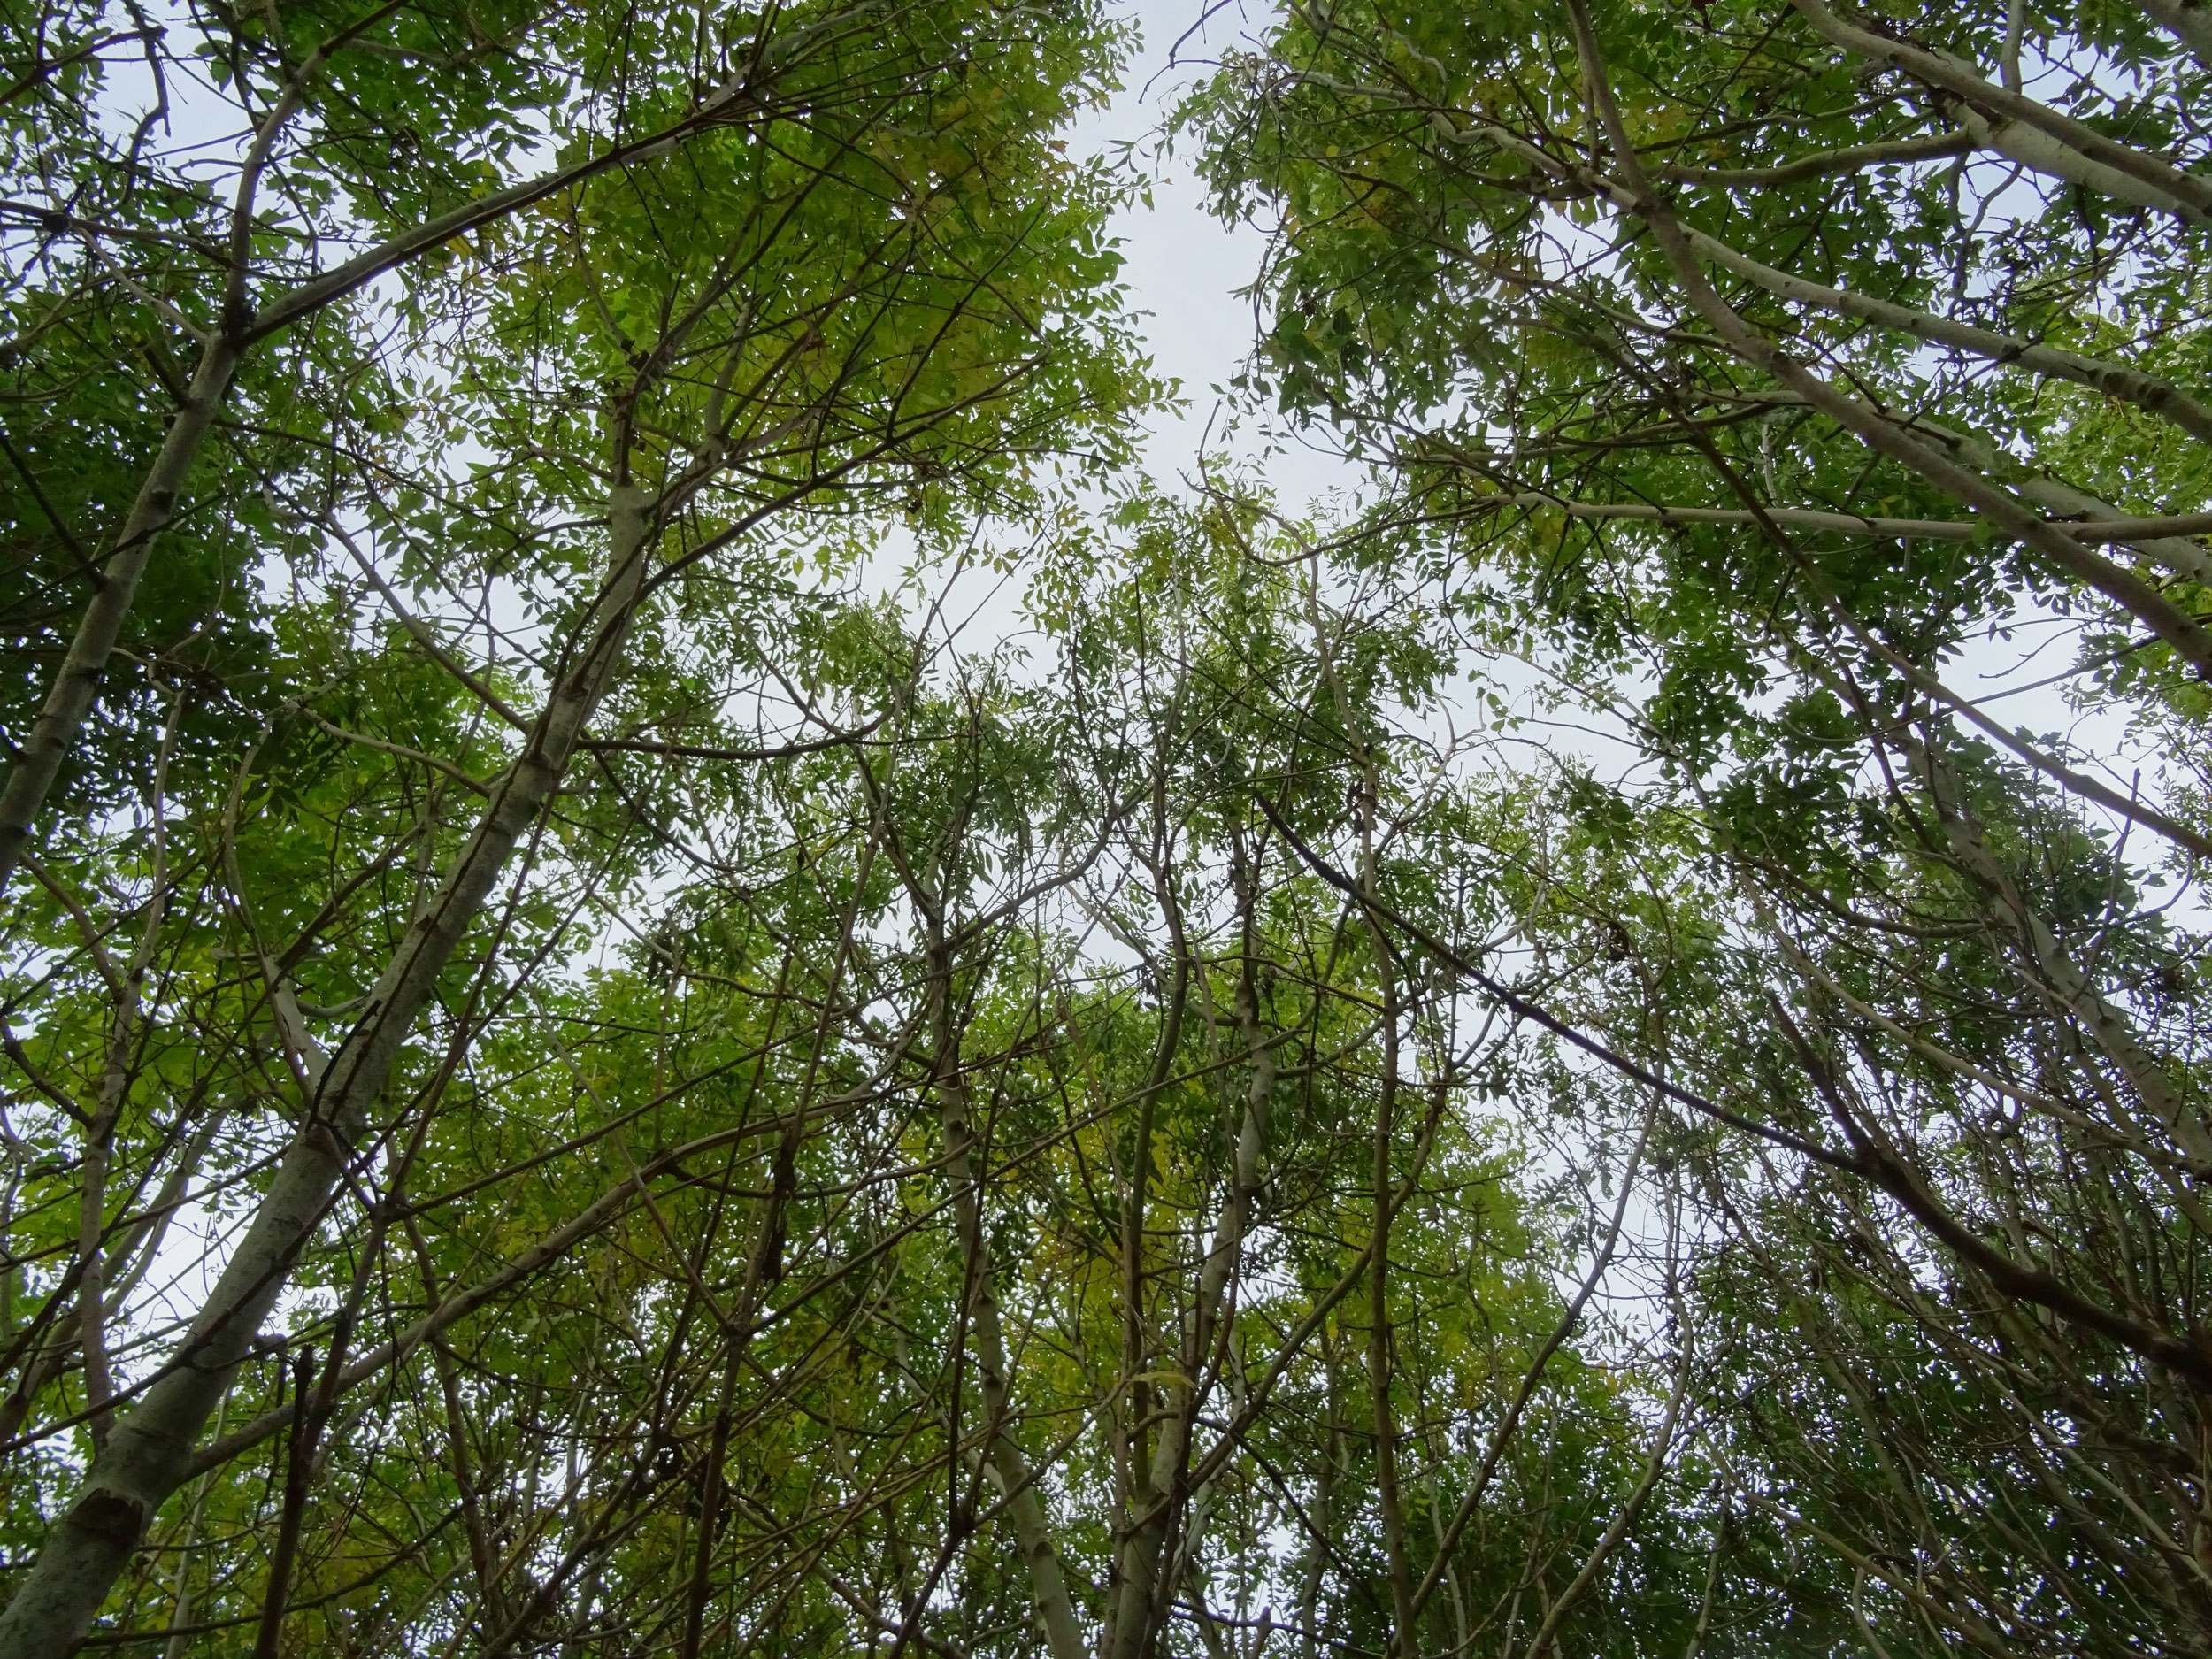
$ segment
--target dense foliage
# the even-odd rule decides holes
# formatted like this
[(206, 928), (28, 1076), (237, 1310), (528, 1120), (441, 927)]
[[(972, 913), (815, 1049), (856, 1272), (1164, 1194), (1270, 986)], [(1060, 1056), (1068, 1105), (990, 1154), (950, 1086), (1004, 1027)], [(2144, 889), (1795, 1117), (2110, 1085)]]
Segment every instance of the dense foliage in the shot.
[(2212, 856), (2212, 15), (2193, 0), (1505, 0), (1479, 6), (1290, 4), (1184, 84), (1167, 151), (1265, 241), (1240, 419), (1366, 468), (1363, 496), (1310, 515), (1219, 458), (1174, 488), (1138, 474), (1135, 439), (1172, 392), (1144, 355), (1108, 221), (1139, 180), (1070, 150), (1071, 122), (1114, 92), (1134, 39), (1105, 0), (0, 2), (0, 1653), (1015, 1656), (2184, 1655), (2212, 1648), (2212, 1144), (2200, 864)]

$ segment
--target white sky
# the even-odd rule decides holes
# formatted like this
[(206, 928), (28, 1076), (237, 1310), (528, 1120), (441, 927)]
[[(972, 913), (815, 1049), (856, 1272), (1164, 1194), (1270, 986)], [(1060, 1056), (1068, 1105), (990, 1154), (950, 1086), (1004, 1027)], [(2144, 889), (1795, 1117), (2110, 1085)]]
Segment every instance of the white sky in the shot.
[[(1122, 90), (1106, 109), (1080, 122), (1071, 138), (1075, 151), (1107, 155), (1118, 142), (1138, 142), (1140, 164), (1153, 179), (1151, 206), (1136, 204), (1115, 219), (1133, 309), (1145, 314), (1141, 326), (1159, 371), (1181, 381), (1186, 405), (1179, 416), (1157, 416), (1150, 425), (1144, 463), (1160, 484), (1171, 485), (1194, 465), (1211, 422), (1210, 449), (1255, 459), (1263, 446), (1250, 431), (1223, 442), (1226, 410), (1216, 391), (1235, 372), (1255, 339), (1251, 303), (1235, 293), (1254, 280), (1264, 250), (1263, 238), (1248, 227), (1230, 230), (1209, 212), (1187, 151), (1165, 158), (1157, 154), (1157, 131), (1176, 102), (1206, 74), (1221, 52), (1264, 31), (1276, 12), (1265, 0), (1231, 0), (1177, 49), (1179, 39), (1202, 21), (1207, 0), (1135, 0), (1119, 10), (1144, 32)], [(1264, 470), (1285, 510), (1299, 512), (1326, 492), (1356, 485), (1359, 474), (1333, 456), (1303, 449), (1277, 457)]]

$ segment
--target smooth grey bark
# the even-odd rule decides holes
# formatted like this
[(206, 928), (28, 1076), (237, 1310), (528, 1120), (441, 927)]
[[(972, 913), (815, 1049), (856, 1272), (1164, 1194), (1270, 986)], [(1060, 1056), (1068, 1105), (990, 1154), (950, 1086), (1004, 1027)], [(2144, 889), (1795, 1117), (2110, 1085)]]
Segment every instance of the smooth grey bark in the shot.
[(322, 1221), (407, 1033), (465, 933), (486, 903), (515, 848), (552, 796), (616, 665), (646, 578), (650, 519), (648, 498), (626, 484), (611, 494), (610, 566), (577, 658), (552, 691), (520, 755), (501, 780), (434, 901), (416, 917), (368, 998), (366, 1009), (305, 1102), (301, 1125), (247, 1231), (175, 1352), (128, 1412), (119, 1416), (75, 1498), (52, 1526), (29, 1572), (0, 1618), (0, 1659), (61, 1659), (81, 1641), (157, 1509), (194, 1471), (196, 1445), (285, 1284), (299, 1252)]
[(336, 43), (334, 40), (314, 50), (294, 74), (259, 125), (242, 165), (231, 210), (226, 270), (216, 326), (203, 339), (201, 358), (151, 467), (141, 486), (26, 744), (0, 791), (0, 895), (21, 862), (43, 803), (97, 697), (98, 689), (156, 541), (173, 520), (189, 473), (246, 353), (252, 318), (248, 292), (254, 210), (261, 180), (270, 165), (277, 139), (303, 102), (305, 91)]
[[(1947, 346), (1995, 364), (2008, 364), (2074, 382), (2135, 405), (2212, 442), (2212, 409), (2172, 383), (2125, 365), (1999, 333), (1869, 295), (1820, 283), (1769, 266), (1712, 235), (1686, 225), (1680, 231), (1695, 252), (1778, 297), (1893, 330), (1932, 343)], [(1614, 203), (1631, 211), (1640, 211), (1642, 204), (1632, 189), (1614, 186), (1608, 192)]]
[(2181, 42), (2205, 66), (2212, 69), (2212, 13), (2198, 0), (2139, 0), (2141, 9)]
[[(1792, 6), (1817, 33), (1841, 50), (1887, 65), (1964, 102), (1962, 124), (1980, 141), (2028, 166), (2107, 191), (2123, 199), (2163, 209), (2198, 224), (2212, 224), (2212, 183), (2155, 157), (2133, 149), (2023, 94), (1989, 81), (1964, 60), (1859, 27), (1817, 0), (1789, 0)], [(1986, 123), (1988, 137), (1974, 130), (1978, 123)], [(2109, 181), (2114, 174), (2126, 181), (2116, 187)]]
[(2043, 176), (2095, 191), (2137, 206), (2166, 212), (2200, 227), (2212, 227), (2212, 212), (2190, 193), (2177, 193), (2124, 169), (2092, 158), (2048, 132), (2018, 119), (1987, 118), (1970, 107), (1960, 111), (1960, 123), (1978, 145)]
[(953, 1194), (953, 1216), (964, 1254), (970, 1292), (969, 1332), (989, 1435), (984, 1465), (1001, 1493), (1029, 1579), (1033, 1609), (1051, 1659), (1088, 1659), (1088, 1652), (1056, 1548), (1033, 1471), (1014, 1435), (1010, 1368), (971, 1156), (974, 1137), (968, 1092), (960, 1068), (957, 1030), (951, 1011), (951, 956), (946, 944), (942, 904), (917, 886), (914, 890), (923, 907), (929, 949), (933, 1078), (945, 1150), (945, 1173)]
[(88, 606), (29, 734), (0, 792), (0, 895), (4, 893), (29, 847), (32, 829), (65, 760), (96, 700), (99, 687), (154, 545), (173, 518), (188, 476), (233, 380), (243, 349), (227, 331), (208, 342), (180, 409), (126, 518), (115, 548), (100, 571), (97, 591)]
[(1162, 1580), (1165, 1546), (1178, 1517), (1180, 1498), (1189, 1488), (1188, 1455), (1202, 1375), (1225, 1310), (1234, 1269), (1240, 1259), (1251, 1203), (1260, 1186), (1258, 1170), (1277, 1071), (1272, 1047), (1259, 1033), (1253, 963), (1256, 941), (1248, 896), (1245, 902), (1244, 956), (1234, 1014), (1248, 1048), (1250, 1065), (1226, 1195), (1199, 1278), (1185, 1351), (1182, 1379), (1183, 1402), (1164, 1409), (1143, 1493), (1146, 1504), (1124, 1535), (1118, 1550), (1114, 1601), (1102, 1647), (1104, 1659), (1139, 1659), (1148, 1652), (1171, 1586)]
[[(1925, 418), (1915, 418), (1913, 430), (1939, 439), (1966, 462), (2056, 518), (2078, 520), (2070, 528), (2076, 538), (2122, 544), (2199, 584), (2212, 584), (2212, 553), (2188, 536), (2206, 533), (2188, 526), (2185, 519), (2164, 522), (2134, 518), (2106, 501), (2043, 472), (2026, 470), (1983, 436), (1947, 427)], [(2205, 435), (2212, 439), (2212, 425)]]
[[(2124, 520), (2093, 526), (2071, 526), (2047, 522), (2008, 490), (1991, 481), (1916, 431), (1912, 423), (1839, 389), (1736, 311), (1703, 273), (1696, 244), (1701, 236), (1681, 222), (1658, 192), (1617, 115), (1592, 42), (1586, 42), (1585, 59), (1621, 173), (1619, 180), (1599, 180), (1616, 204), (1647, 224), (1675, 273), (1692, 309), (1709, 325), (1722, 345), (1746, 364), (1770, 376), (1795, 399), (1857, 435), (1873, 451), (1902, 464), (1989, 520), (1997, 530), (2041, 553), (2051, 565), (2113, 601), (2147, 626), (2201, 673), (2212, 676), (2212, 632), (2142, 576), (2090, 550), (2089, 540), (2140, 542), (2197, 529), (2194, 519)], [(1502, 129), (1482, 123), (1460, 131), (1444, 124), (1449, 137), (1487, 139), (1568, 181), (1581, 184), (1592, 176)]]
[(1861, 439), (1869, 449), (1906, 466), (1987, 518), (1998, 531), (2025, 544), (2065, 573), (2110, 599), (2147, 626), (2200, 672), (2212, 676), (2212, 631), (2135, 572), (2095, 554), (2060, 526), (2049, 524), (2014, 496), (1886, 412), (1841, 390), (1738, 313), (1707, 280), (1691, 238), (1665, 200), (1655, 192), (1621, 119), (1598, 58), (1594, 39), (1586, 28), (1578, 30), (1586, 75), (1622, 173), (1631, 209), (1651, 230), (1690, 304), (1730, 351)]
[[(1766, 265), (1709, 234), (1677, 221), (1672, 231), (1701, 256), (1780, 297), (1888, 327), (1998, 363), (2016, 363), (2040, 373), (2070, 380), (2143, 409), (2212, 442), (2212, 409), (2173, 383), (2122, 365), (2002, 334), (1852, 290), (1833, 288)], [(1675, 170), (1649, 166), (1633, 155), (1624, 159), (1622, 180), (1566, 163), (1508, 129), (1480, 121), (1458, 129), (1439, 117), (1431, 122), (1449, 142), (1491, 142), (1579, 189), (1595, 190), (1631, 214), (1648, 217), (1651, 178), (1667, 178)], [(2069, 180), (2132, 200), (2140, 182), (2109, 167), (2092, 174), (2078, 154), (2068, 150)], [(1997, 148), (1985, 120), (1977, 129), (1983, 148)], [(2038, 145), (2045, 135), (2031, 133), (2024, 143), (2047, 163)]]
[(1816, 178), (1851, 175), (1884, 166), (1910, 165), (1962, 156), (1972, 148), (1969, 136), (1962, 133), (1931, 134), (1842, 147), (1769, 166), (1737, 168), (1719, 168), (1675, 165), (1655, 167), (1655, 174), (1670, 182), (1732, 188), (1768, 188)]
[(1831, 511), (1776, 507), (1759, 511), (1639, 503), (1594, 503), (1525, 490), (1496, 495), (1474, 503), (1478, 507), (1494, 504), (1531, 510), (1556, 509), (1571, 518), (1596, 521), (1621, 520), (1655, 523), (1663, 526), (1711, 525), (1753, 527), (1764, 519), (1793, 528), (1898, 540), (1972, 542), (1985, 534), (1983, 527), (1970, 521), (1870, 518)]
[(2056, 516), (2078, 518), (2084, 522), (2076, 533), (2078, 540), (2084, 529), (2101, 538), (2119, 541), (2189, 580), (2202, 585), (2212, 585), (2212, 555), (2196, 541), (2182, 536), (2149, 534), (2144, 521), (2132, 519), (2103, 500), (2044, 475), (2032, 474), (2020, 479), (2015, 486), (2019, 495)]
[(242, 360), (253, 346), (471, 230), (524, 210), (603, 173), (666, 154), (696, 132), (748, 119), (763, 106), (757, 92), (735, 76), (686, 115), (657, 130), (472, 202), (390, 238), (319, 277), (286, 289), (254, 312), (247, 303), (245, 257), (254, 190), (276, 133), (296, 109), (328, 48), (311, 56), (262, 128), (234, 214), (233, 261), (222, 326), (208, 342), (183, 402), (142, 484), (33, 728), (0, 790), (0, 895), (4, 895), (30, 843), (47, 796), (90, 711), (154, 545), (173, 519), (187, 479)]

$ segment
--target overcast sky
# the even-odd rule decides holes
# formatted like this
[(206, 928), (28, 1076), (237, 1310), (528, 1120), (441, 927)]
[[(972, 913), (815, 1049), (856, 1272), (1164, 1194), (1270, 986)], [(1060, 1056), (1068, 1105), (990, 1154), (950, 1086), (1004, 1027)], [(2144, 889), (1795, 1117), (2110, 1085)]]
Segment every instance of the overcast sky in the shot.
[[(1072, 142), (1077, 149), (1104, 155), (1123, 141), (1140, 144), (1139, 164), (1153, 180), (1151, 206), (1134, 204), (1116, 220), (1133, 310), (1147, 313), (1141, 325), (1160, 373), (1180, 380), (1187, 404), (1179, 417), (1163, 416), (1153, 422), (1145, 462), (1161, 483), (1171, 484), (1193, 466), (1212, 423), (1211, 444), (1250, 459), (1264, 447), (1258, 434), (1248, 430), (1225, 447), (1221, 441), (1225, 412), (1214, 390), (1234, 373), (1253, 342), (1255, 322), (1250, 303), (1235, 293), (1252, 280), (1265, 247), (1259, 233), (1229, 229), (1207, 211), (1204, 192), (1192, 173), (1188, 149), (1171, 157), (1157, 154), (1158, 131), (1169, 111), (1202, 77), (1223, 51), (1261, 35), (1275, 11), (1265, 0), (1230, 0), (1202, 25), (1207, 0), (1134, 0), (1119, 10), (1140, 25), (1144, 35), (1120, 93), (1109, 108), (1082, 121)], [(1354, 472), (1332, 457), (1302, 447), (1266, 465), (1270, 480), (1286, 507), (1302, 508), (1319, 494), (1356, 482)]]

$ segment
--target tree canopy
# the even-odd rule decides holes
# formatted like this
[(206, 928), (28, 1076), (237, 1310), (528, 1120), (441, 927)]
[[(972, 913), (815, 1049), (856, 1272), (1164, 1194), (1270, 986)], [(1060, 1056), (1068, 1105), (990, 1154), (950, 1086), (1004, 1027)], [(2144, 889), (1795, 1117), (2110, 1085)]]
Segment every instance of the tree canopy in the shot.
[[(1503, 0), (1474, 7), (1305, 0), (1236, 18), (1192, 4), (1156, 149), (1124, 157), (1084, 137), (1140, 61), (1137, 24), (1108, 0), (0, 0), (0, 1659), (90, 1653), (596, 1659), (792, 1653), (891, 1659), (1699, 1659), (1699, 1655), (2198, 1655), (2212, 1650), (2212, 932), (2197, 887), (2212, 851), (2212, 19), (2198, 0)], [(1194, 392), (1154, 358), (1118, 241), (1152, 169), (1193, 178), (1253, 250), (1254, 342), (1224, 402), (1245, 443), (1148, 477), (1144, 434)], [(1313, 448), (1364, 481), (1318, 498), (1293, 488)]]

